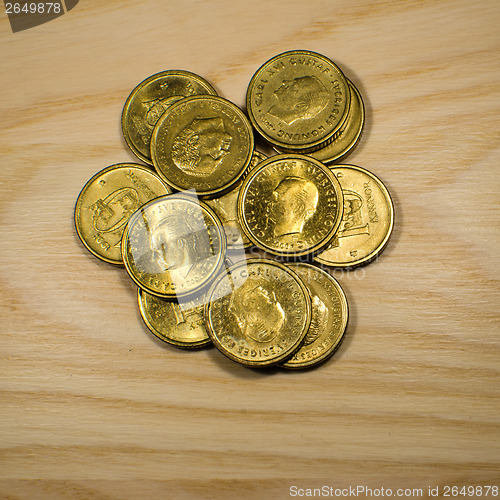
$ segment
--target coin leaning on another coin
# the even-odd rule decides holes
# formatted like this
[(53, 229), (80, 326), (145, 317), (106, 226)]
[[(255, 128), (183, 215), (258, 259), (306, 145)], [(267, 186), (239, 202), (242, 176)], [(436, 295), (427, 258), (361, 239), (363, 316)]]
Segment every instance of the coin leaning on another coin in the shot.
[(325, 56), (311, 51), (301, 50), (294, 50), (277, 55), (262, 65), (253, 76), (248, 87), (246, 102), (250, 120), (258, 132), (273, 145), (298, 152), (312, 151), (331, 140), (341, 128), (348, 114), (350, 103), (350, 93), (346, 79), (338, 66)]
[[(344, 157), (352, 151), (358, 143), (361, 137), (365, 121), (364, 105), (360, 94), (357, 88), (348, 80), (351, 97), (349, 113), (342, 128), (334, 139), (325, 146), (307, 154), (325, 163), (331, 163)], [(282, 148), (274, 147), (278, 151), (283, 152)]]
[(134, 282), (146, 292), (160, 297), (173, 299), (198, 293), (214, 279), (224, 263), (226, 252), (226, 239), (224, 230), (220, 221), (213, 211), (205, 204), (194, 197), (180, 194), (174, 194), (153, 200), (136, 211), (130, 219), (124, 232), (122, 240), (122, 251), (125, 268)]
[(311, 319), (311, 302), (307, 289), (295, 272), (281, 264), (268, 259), (251, 259), (234, 264), (228, 268), (228, 275), (222, 275), (212, 284), (207, 297), (208, 301), (205, 307), (205, 319), (209, 333), (215, 346), (225, 355), (231, 359), (245, 365), (257, 368), (277, 364), (293, 355), (306, 335)]
[(240, 180), (251, 160), (254, 147), (252, 128), (245, 115), (237, 106), (223, 98), (215, 96), (196, 96), (179, 101), (166, 111), (157, 122), (151, 140), (151, 156), (156, 170), (162, 179), (173, 188), (177, 190), (193, 190), (200, 196), (209, 198), (221, 195)]
[[(211, 340), (206, 327), (204, 317), (204, 307), (207, 301), (206, 290), (198, 293), (191, 297), (174, 299), (166, 299), (154, 296), (138, 287), (138, 303), (141, 316), (148, 329), (159, 339), (173, 346), (185, 349), (203, 347), (211, 344)], [(219, 273), (227, 273), (227, 267), (233, 265), (227, 258), (225, 264)]]

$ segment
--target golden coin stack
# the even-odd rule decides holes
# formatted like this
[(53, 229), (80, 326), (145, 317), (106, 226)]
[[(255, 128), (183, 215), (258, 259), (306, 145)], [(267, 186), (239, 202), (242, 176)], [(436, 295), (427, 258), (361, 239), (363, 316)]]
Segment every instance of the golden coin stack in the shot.
[[(90, 252), (108, 263), (123, 265), (138, 289), (138, 305), (145, 323), (154, 335), (168, 343), (185, 349), (213, 344), (227, 357), (249, 367), (281, 366), (287, 368), (304, 368), (318, 365), (334, 353), (345, 333), (348, 317), (347, 301), (342, 288), (323, 266), (351, 268), (374, 260), (383, 250), (391, 234), (394, 216), (392, 201), (386, 188), (376, 176), (359, 166), (332, 164), (349, 153), (359, 141), (364, 123), (364, 107), (360, 93), (331, 59), (310, 51), (296, 50), (277, 55), (259, 67), (249, 83), (246, 100), (248, 116), (230, 101), (218, 96), (212, 86), (198, 75), (182, 70), (163, 71), (144, 80), (130, 93), (122, 112), (122, 128), (127, 145), (145, 165), (126, 163), (109, 166), (91, 178), (80, 193), (74, 210), (77, 234)], [(254, 128), (279, 154), (268, 157), (254, 149)], [(258, 255), (259, 250), (281, 259)]]

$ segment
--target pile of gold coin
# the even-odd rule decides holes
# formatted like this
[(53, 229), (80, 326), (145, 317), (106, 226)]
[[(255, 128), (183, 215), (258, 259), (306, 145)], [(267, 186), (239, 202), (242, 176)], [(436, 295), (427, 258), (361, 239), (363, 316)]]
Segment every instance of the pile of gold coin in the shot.
[[(123, 163), (109, 166), (92, 177), (82, 189), (75, 207), (75, 226), (80, 239), (91, 253), (110, 264), (123, 265), (138, 289), (138, 303), (142, 318), (152, 333), (169, 344), (185, 349), (212, 344), (230, 359), (250, 367), (280, 366), (287, 368), (304, 368), (317, 365), (333, 355), (344, 335), (349, 317), (346, 295), (328, 270), (337, 266), (349, 269), (373, 261), (386, 246), (394, 223), (393, 203), (385, 186), (375, 175), (360, 167), (333, 163), (347, 155), (359, 141), (364, 123), (364, 107), (360, 93), (332, 60), (311, 51), (297, 50), (279, 54), (262, 65), (253, 76), (247, 89), (246, 114), (231, 102), (217, 95), (213, 87), (200, 76), (181, 70), (163, 71), (144, 80), (130, 93), (122, 112), (122, 129), (126, 143), (143, 164)], [(270, 157), (254, 149), (255, 130), (278, 152)]]

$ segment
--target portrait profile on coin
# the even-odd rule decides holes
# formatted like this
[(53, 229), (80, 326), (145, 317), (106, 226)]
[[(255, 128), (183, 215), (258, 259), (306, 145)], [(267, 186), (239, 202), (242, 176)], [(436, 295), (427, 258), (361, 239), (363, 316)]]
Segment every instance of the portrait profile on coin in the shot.
[(305, 224), (316, 212), (319, 196), (318, 189), (314, 183), (308, 180), (299, 177), (289, 176), (281, 180), (272, 193), (272, 200), (268, 208), (267, 216), (274, 224), (274, 236), (278, 238), (282, 236), (301, 233)]
[(174, 139), (171, 152), (174, 164), (181, 170), (187, 174), (197, 176), (208, 176), (212, 174), (220, 164), (225, 156), (229, 151), (232, 139), (232, 136), (226, 132), (223, 119), (219, 117), (211, 118), (196, 118), (187, 126), (182, 129)]
[(279, 88), (273, 92), (277, 102), (271, 106), (267, 112), (271, 115), (280, 119), (289, 125), (300, 119), (309, 119), (314, 117), (327, 106), (329, 99), (329, 94), (326, 88), (320, 80), (313, 75), (295, 78), (292, 80), (284, 80)]
[(104, 198), (97, 200), (87, 208), (93, 212), (92, 216), (94, 228), (98, 234), (106, 234), (108, 242), (114, 247), (121, 245), (121, 238), (124, 228), (130, 217), (141, 205), (139, 195), (135, 189), (127, 187), (119, 189), (111, 193)]
[(268, 342), (272, 340), (279, 334), (285, 323), (286, 314), (280, 303), (277, 299), (274, 292), (267, 287), (265, 282), (258, 284), (247, 279), (240, 287), (235, 288), (230, 298), (228, 309), (233, 316), (241, 331), (244, 335), (258, 342)]
[(202, 265), (204, 260), (211, 256), (210, 238), (204, 222), (189, 217), (182, 213), (178, 213), (174, 215), (168, 215), (157, 222), (151, 229), (149, 235), (149, 247), (136, 263), (137, 269), (142, 272), (151, 273), (162, 273), (166, 271), (176, 271), (182, 278), (186, 278)]

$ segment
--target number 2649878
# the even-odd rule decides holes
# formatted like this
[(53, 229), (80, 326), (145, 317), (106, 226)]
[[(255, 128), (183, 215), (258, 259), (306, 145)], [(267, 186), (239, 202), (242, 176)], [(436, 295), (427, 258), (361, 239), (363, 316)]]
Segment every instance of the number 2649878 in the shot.
[(463, 487), (455, 486), (449, 486), (445, 485), (443, 489), (442, 493), (444, 497), (472, 497), (476, 498), (489, 496), (498, 497), (499, 493), (499, 486), (461, 486)]
[(7, 2), (5, 5), (7, 14), (58, 14), (62, 12), (62, 7), (60, 2), (33, 2), (21, 3), (17, 2), (13, 3)]

